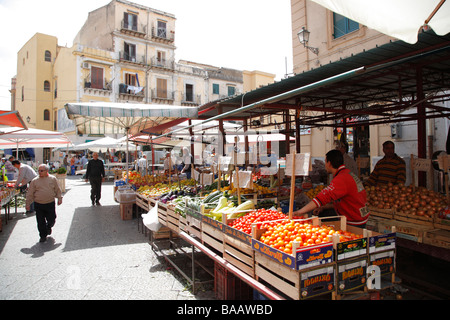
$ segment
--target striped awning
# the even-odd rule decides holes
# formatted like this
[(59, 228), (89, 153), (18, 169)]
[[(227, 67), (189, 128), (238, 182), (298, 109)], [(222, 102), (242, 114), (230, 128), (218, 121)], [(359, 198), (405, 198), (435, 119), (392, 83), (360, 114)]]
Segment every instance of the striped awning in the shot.
[(64, 105), (69, 119), (74, 120), (79, 134), (110, 134), (125, 133), (124, 129), (128, 129), (131, 135), (139, 134), (141, 129), (159, 125), (177, 118), (185, 118), (194, 119), (198, 117), (198, 108), (194, 107), (152, 104), (115, 103), (109, 102), (83, 102), (79, 103), (69, 103)]

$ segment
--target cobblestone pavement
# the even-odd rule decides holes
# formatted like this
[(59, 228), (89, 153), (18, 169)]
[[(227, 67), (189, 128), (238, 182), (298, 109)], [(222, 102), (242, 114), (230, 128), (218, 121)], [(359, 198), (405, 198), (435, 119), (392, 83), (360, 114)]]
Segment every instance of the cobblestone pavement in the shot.
[(19, 209), (17, 214), (12, 207), (12, 218), (6, 225), (3, 221), (3, 230), (0, 234), (0, 299), (9, 300), (31, 299), (46, 300), (108, 300), (112, 299), (119, 300), (158, 299), (163, 300), (201, 300), (214, 299), (214, 294), (211, 288), (198, 289), (195, 295), (191, 292), (189, 284), (151, 249), (147, 238), (138, 229), (137, 219), (124, 221), (120, 219), (119, 206), (114, 200), (112, 182), (106, 182), (102, 188), (102, 206), (91, 206), (90, 197), (90, 185), (77, 176), (66, 178), (66, 191), (62, 205), (57, 207), (57, 219), (51, 235), (46, 242), (40, 243), (34, 214), (25, 216), (24, 209)]

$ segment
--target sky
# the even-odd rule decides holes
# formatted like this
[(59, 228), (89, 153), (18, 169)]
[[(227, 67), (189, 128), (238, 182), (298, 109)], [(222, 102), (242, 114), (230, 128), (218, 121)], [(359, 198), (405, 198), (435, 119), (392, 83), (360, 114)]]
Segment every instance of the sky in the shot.
[[(225, 1), (211, 0), (135, 0), (131, 2), (174, 14), (176, 18), (175, 58), (177, 62), (181, 59), (221, 67), (250, 71), (257, 70), (275, 74), (275, 81), (283, 79), (286, 73), (292, 73), (292, 53), (290, 0), (229, 0)], [(74, 38), (85, 22), (89, 12), (108, 4), (111, 0), (79, 0), (75, 1), (63, 0), (0, 0), (0, 110), (10, 110), (10, 84), (17, 71), (17, 53), (29, 39), (39, 32), (57, 37), (58, 45), (71, 47)]]

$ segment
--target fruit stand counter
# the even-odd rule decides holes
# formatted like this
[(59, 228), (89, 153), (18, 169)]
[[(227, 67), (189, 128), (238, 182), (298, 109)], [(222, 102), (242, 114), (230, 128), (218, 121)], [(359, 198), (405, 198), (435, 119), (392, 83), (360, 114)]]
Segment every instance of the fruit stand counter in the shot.
[[(5, 208), (5, 224), (7, 224), (9, 219), (10, 219), (10, 209), (11, 201), (16, 198), (16, 203), (15, 208), (17, 214), (17, 196), (19, 193), (19, 191), (12, 187), (1, 187), (0, 192), (0, 198), (1, 208)], [(2, 225), (3, 223), (1, 215), (0, 216), (0, 231), (2, 231)]]
[[(395, 271), (395, 247), (396, 239), (395, 232), (387, 235), (363, 229), (347, 226), (344, 218), (334, 222), (318, 218), (288, 220), (285, 214), (274, 210), (264, 209), (250, 210), (238, 218), (231, 218), (223, 212), (221, 219), (211, 214), (206, 205), (199, 205), (199, 200), (185, 198), (174, 206), (162, 204), (163, 210), (158, 210), (159, 221), (174, 235), (196, 244), (196, 248), (210, 253), (227, 267), (232, 268), (239, 278), (256, 288), (265, 288), (266, 296), (279, 297), (286, 299), (305, 300), (327, 295), (331, 299), (338, 299), (357, 290), (368, 292), (366, 286), (366, 269), (374, 265), (380, 266), (393, 282)], [(158, 201), (138, 195), (146, 209)], [(269, 236), (270, 228), (280, 228), (280, 233), (276, 238), (273, 229)], [(301, 225), (306, 229), (302, 231), (295, 228)], [(283, 234), (283, 244), (279, 240)], [(281, 227), (286, 229), (281, 234)]]

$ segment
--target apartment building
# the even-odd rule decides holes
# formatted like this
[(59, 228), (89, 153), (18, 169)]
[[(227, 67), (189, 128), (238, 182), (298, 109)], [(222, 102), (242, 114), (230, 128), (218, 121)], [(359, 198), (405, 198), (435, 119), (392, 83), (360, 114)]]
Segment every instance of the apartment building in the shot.
[[(244, 80), (243, 71), (229, 68), (213, 66), (187, 60), (175, 61), (175, 15), (124, 0), (114, 0), (107, 4), (89, 13), (87, 19), (74, 39), (72, 47), (58, 46), (56, 36), (37, 34), (18, 52), (18, 66), (16, 80), (16, 107), (25, 118), (30, 117), (30, 126), (40, 128), (65, 132), (69, 134), (75, 143), (84, 142), (87, 138), (77, 136), (71, 121), (64, 116), (64, 106), (67, 102), (76, 101), (86, 102), (93, 101), (123, 102), (176, 105), (201, 105), (209, 101), (244, 93)], [(36, 73), (33, 68), (24, 68), (32, 64), (25, 59), (27, 55), (41, 64), (44, 72)], [(260, 71), (253, 71), (244, 79), (250, 83), (259, 83)], [(275, 75), (264, 73), (266, 84), (274, 81)], [(45, 96), (28, 100), (29, 92), (42, 94)], [(25, 91), (25, 101), (20, 103), (21, 90)], [(247, 90), (255, 89), (248, 85)]]

